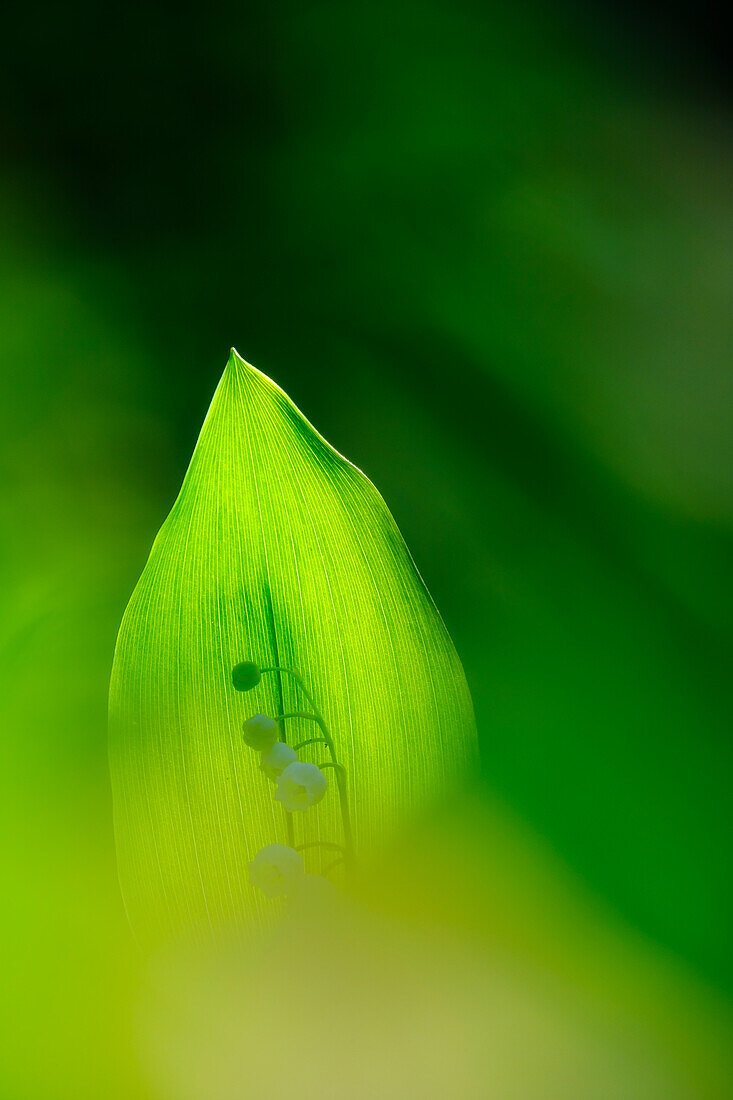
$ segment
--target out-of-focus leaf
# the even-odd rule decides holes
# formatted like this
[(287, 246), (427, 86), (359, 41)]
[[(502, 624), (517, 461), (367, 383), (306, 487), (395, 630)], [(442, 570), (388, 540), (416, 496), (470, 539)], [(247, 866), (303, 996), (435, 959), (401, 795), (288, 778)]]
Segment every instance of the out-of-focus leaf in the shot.
[[(305, 701), (291, 676), (268, 672), (249, 694), (234, 691), (230, 671), (241, 659), (298, 669), (328, 723), (346, 773), (356, 845), (365, 851), (387, 837), (396, 825), (451, 785), (474, 752), (475, 734), (470, 699), (458, 657), (386, 505), (366, 477), (331, 448), (278, 387), (233, 351), (204, 425), (179, 497), (161, 530), (123, 620), (115, 656), (110, 699), (111, 766), (121, 882), (132, 924), (143, 943), (216, 929), (233, 922), (262, 922), (279, 907), (251, 888), (247, 864), (264, 845), (289, 842), (285, 814), (259, 767), (259, 756), (243, 744), (240, 725), (248, 716), (303, 709)], [(334, 781), (319, 806), (292, 815), (296, 842), (341, 841), (342, 825)], [(285, 725), (290, 743), (314, 735), (309, 723), (297, 719)], [(325, 759), (318, 744), (301, 753), (314, 762)], [(307, 850), (311, 870), (323, 866), (318, 849)]]

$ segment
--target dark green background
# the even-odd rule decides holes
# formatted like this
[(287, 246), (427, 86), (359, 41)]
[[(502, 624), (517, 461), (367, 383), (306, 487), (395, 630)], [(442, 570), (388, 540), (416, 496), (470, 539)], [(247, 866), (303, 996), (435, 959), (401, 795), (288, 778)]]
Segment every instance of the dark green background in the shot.
[[(727, 102), (712, 57), (653, 12), (461, 2), (231, 4), (215, 0), (206, 5), (80, 5), (17, 9), (2, 47), (0, 122), (5, 152), (0, 177), (2, 413), (1, 624), (7, 830), (20, 907), (9, 920), (16, 959), (46, 905), (66, 915), (76, 939), (98, 904), (116, 912), (104, 734), (106, 684), (119, 617), (177, 488), (230, 345), (280, 383), (327, 438), (372, 477), (392, 509), (464, 660), (477, 709), (486, 784), (632, 925), (727, 992), (733, 985), (730, 939), (731, 595), (731, 287), (733, 212)], [(91, 849), (103, 876), (70, 868)], [(53, 921), (60, 945), (69, 931)]]

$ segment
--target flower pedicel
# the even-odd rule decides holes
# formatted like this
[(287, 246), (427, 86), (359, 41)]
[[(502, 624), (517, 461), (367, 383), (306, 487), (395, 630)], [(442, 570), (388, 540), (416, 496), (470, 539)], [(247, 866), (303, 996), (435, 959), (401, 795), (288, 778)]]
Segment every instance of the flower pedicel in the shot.
[[(332, 736), (323, 716), (297, 670), (278, 666), (262, 668), (253, 662), (245, 661), (235, 666), (231, 673), (233, 686), (240, 692), (250, 691), (260, 683), (263, 673), (274, 672), (286, 673), (292, 677), (311, 709), (285, 713), (274, 719), (266, 715), (256, 714), (243, 723), (244, 740), (249, 747), (261, 754), (261, 771), (277, 784), (275, 798), (282, 804), (288, 815), (288, 833), (293, 838), (292, 812), (305, 812), (325, 798), (328, 787), (326, 769), (332, 769), (336, 780), (342, 821), (343, 845), (320, 840), (295, 846), (272, 844), (261, 849), (250, 864), (250, 881), (270, 898), (292, 894), (305, 875), (301, 851), (318, 846), (340, 853), (325, 870), (326, 875), (337, 863), (350, 864), (353, 858), (353, 844), (345, 769), (338, 760)], [(292, 747), (279, 737), (283, 722), (294, 719), (302, 719), (315, 723), (319, 731), (318, 735), (307, 738)], [(309, 745), (324, 744), (328, 749), (330, 760), (317, 764), (300, 760), (298, 753)]]

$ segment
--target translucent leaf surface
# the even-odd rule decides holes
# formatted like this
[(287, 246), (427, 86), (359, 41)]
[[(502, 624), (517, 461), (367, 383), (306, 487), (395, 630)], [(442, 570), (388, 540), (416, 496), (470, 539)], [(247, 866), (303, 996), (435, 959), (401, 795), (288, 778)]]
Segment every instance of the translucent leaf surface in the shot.
[[(402, 821), (452, 785), (474, 752), (475, 736), (471, 703), (458, 657), (386, 505), (366, 477), (332, 449), (274, 383), (232, 352), (207, 417), (179, 495), (158, 536), (123, 619), (113, 667), (110, 704), (110, 750), (120, 877), (129, 914), (141, 942), (157, 942), (173, 935), (207, 933), (233, 923), (260, 923), (280, 907), (250, 885), (247, 865), (261, 848), (272, 843), (341, 842), (342, 824), (333, 771), (325, 799), (305, 812), (287, 815), (259, 766), (259, 755), (244, 745), (241, 726), (248, 716), (302, 710), (305, 702), (295, 680), (287, 674), (265, 673), (257, 687), (246, 693), (234, 691), (230, 671), (241, 660), (297, 668), (330, 728), (346, 777), (357, 853), (374, 847)], [(314, 736), (312, 723), (296, 718), (282, 724), (290, 744)], [(320, 847), (305, 851), (308, 870), (324, 870)], [(301, 750), (301, 758), (318, 764), (326, 746), (315, 744)]]

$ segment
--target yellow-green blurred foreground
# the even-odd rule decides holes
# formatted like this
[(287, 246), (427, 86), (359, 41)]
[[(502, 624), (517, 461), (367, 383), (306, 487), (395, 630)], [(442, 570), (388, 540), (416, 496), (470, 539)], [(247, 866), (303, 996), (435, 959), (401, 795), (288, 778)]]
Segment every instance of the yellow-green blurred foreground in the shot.
[[(334, 1097), (557, 1100), (726, 1100), (731, 1094), (731, 721), (733, 710), (731, 283), (733, 232), (729, 105), (708, 56), (672, 38), (672, 10), (495, 4), (442, 0), (141, 4), (107, 9), (81, 2), (12, 11), (2, 34), (0, 204), (0, 848), (2, 852), (0, 1100), (196, 1100)], [(328, 439), (374, 481), (393, 513), (461, 656), (475, 705), (483, 765), (469, 792), (374, 855), (348, 897), (316, 900), (260, 947), (221, 944), (217, 955), (167, 951), (143, 960), (128, 928), (117, 881), (107, 760), (107, 689), (118, 625), (153, 539), (174, 499), (230, 345), (279, 383)]]

